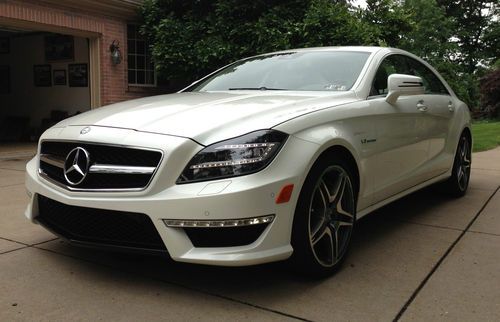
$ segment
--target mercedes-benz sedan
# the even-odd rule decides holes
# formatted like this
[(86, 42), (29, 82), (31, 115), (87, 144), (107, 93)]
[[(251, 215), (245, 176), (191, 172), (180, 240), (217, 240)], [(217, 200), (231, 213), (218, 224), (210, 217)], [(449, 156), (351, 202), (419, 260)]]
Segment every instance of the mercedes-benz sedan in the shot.
[(289, 259), (296, 267), (312, 274), (321, 275), (333, 272), (345, 258), (356, 221), (379, 207), (429, 185), (441, 182), (450, 194), (461, 197), (467, 191), (471, 161), (471, 122), (468, 109), (439, 74), (428, 64), (414, 55), (398, 49), (371, 47), (333, 47), (291, 50), (257, 56), (235, 62), (194, 83), (178, 93), (145, 98), (110, 105), (65, 120), (46, 131), (41, 137), (36, 157), (27, 164), (26, 186), (32, 199), (26, 211), (27, 218), (77, 245), (167, 253), (176, 261), (217, 265), (240, 266)]

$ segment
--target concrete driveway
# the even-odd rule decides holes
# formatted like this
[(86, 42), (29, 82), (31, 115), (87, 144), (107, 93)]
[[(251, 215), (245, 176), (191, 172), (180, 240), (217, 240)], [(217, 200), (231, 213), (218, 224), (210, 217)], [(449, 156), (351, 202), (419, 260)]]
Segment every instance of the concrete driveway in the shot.
[(397, 320), (500, 321), (500, 164), (500, 148), (474, 155), (470, 190), (464, 198), (452, 200), (431, 190), (422, 191), (383, 208), (359, 222), (351, 254), (338, 274), (323, 280), (309, 280), (293, 274), (280, 264), (243, 268), (208, 267), (175, 263), (165, 258), (109, 253), (72, 247), (24, 218), (23, 211), (28, 201), (23, 184), (26, 158), (0, 158), (0, 321), (30, 320), (45, 321), (92, 320), (117, 320), (121, 321), (160, 320), (265, 321), (269, 320), (360, 321), (384, 321)]

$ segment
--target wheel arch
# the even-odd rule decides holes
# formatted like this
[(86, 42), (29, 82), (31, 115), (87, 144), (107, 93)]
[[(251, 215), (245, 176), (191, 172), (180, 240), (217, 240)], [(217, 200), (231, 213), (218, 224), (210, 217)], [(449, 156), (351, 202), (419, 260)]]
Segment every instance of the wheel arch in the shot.
[(348, 148), (343, 145), (338, 144), (334, 144), (325, 149), (318, 157), (317, 160), (324, 157), (328, 157), (330, 155), (340, 156), (344, 160), (348, 163), (353, 173), (351, 174), (354, 176), (355, 192), (357, 196), (359, 194), (360, 186), (360, 176), (358, 164), (352, 152)]
[(308, 175), (314, 165), (321, 159), (329, 156), (330, 155), (340, 156), (343, 159), (347, 161), (353, 172), (355, 183), (356, 195), (359, 199), (360, 192), (362, 191), (364, 183), (361, 174), (361, 169), (360, 164), (359, 157), (356, 153), (354, 147), (348, 142), (339, 138), (326, 142), (325, 141), (317, 151), (316, 155), (312, 158), (309, 166), (306, 173), (306, 177)]

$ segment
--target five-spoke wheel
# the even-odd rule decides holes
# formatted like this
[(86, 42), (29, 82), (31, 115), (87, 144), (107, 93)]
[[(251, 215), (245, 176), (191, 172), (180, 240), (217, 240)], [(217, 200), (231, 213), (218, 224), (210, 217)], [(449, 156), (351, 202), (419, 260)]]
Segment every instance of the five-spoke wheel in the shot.
[(354, 220), (353, 188), (349, 176), (345, 170), (339, 166), (335, 165), (327, 168), (318, 180), (311, 199), (309, 211), (309, 237), (310, 245), (315, 256), (319, 263), (326, 267), (330, 267), (336, 264), (343, 256), (347, 249), (352, 231)]
[(470, 176), (471, 158), (471, 151), (469, 142), (467, 138), (463, 136), (460, 143), (458, 155), (458, 164), (456, 168), (458, 184), (461, 190), (465, 191), (467, 188)]
[(463, 133), (459, 141), (456, 152), (451, 177), (446, 181), (444, 185), (446, 192), (456, 197), (461, 197), (466, 193), (468, 186), (470, 178), (471, 168), (471, 142), (469, 136), (465, 133)]
[(322, 276), (330, 274), (339, 267), (345, 257), (348, 250), (356, 218), (356, 199), (357, 190), (353, 178), (351, 164), (343, 159), (329, 154), (319, 158), (309, 173), (303, 186), (300, 194), (295, 214), (292, 235), (292, 245), (294, 249), (292, 260), (297, 268), (311, 275)]

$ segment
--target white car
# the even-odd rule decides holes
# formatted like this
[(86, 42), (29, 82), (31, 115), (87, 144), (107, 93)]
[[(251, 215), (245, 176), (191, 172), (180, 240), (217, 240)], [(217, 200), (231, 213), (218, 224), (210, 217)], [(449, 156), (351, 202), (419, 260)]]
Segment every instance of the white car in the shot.
[(178, 93), (145, 98), (110, 105), (65, 120), (46, 131), (41, 137), (36, 157), (27, 164), (26, 186), (31, 199), (25, 216), (77, 245), (167, 253), (176, 261), (216, 265), (239, 266), (289, 259), (298, 268), (315, 275), (329, 274), (337, 269), (346, 255), (356, 220), (384, 205), (431, 184), (442, 182), (451, 195), (465, 195), (469, 182), (471, 159), (471, 120), (467, 106), (459, 100), (445, 81), (429, 64), (409, 53), (398, 49), (371, 47), (332, 47), (291, 50), (257, 56), (235, 62), (194, 83)]

